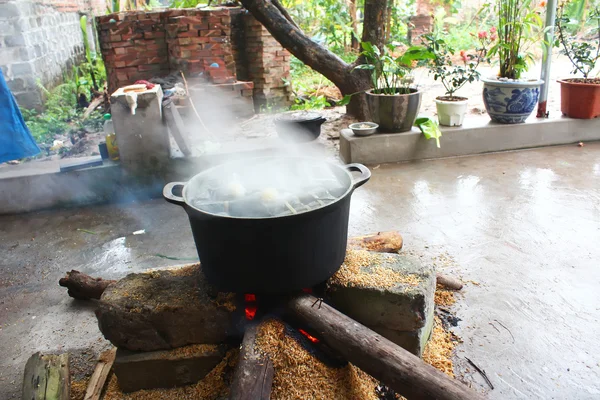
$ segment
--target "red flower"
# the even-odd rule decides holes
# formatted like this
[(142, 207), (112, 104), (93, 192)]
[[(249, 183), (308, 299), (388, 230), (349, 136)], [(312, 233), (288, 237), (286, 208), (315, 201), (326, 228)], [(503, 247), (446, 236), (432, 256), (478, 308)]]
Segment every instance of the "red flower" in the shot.
[(487, 31), (480, 31), (478, 34), (479, 39), (487, 39), (488, 35)]
[(490, 40), (493, 42), (497, 40), (498, 37), (496, 33), (492, 33), (490, 36)]
[(493, 26), (493, 27), (490, 28), (490, 33), (493, 34), (497, 32), (497, 28)]
[(468, 58), (466, 54), (466, 51), (465, 50), (461, 50), (460, 52), (460, 56), (465, 64), (466, 62), (467, 64)]
[(546, 1), (542, 0), (539, 5), (541, 6), (539, 7), (545, 7), (547, 3)]

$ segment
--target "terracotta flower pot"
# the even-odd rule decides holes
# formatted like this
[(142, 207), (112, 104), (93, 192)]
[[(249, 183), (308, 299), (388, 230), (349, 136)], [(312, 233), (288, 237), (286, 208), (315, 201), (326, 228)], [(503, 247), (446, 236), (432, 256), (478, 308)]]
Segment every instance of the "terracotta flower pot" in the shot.
[(578, 79), (566, 79), (557, 81), (561, 84), (561, 110), (564, 115), (572, 118), (591, 119), (600, 116), (600, 83), (588, 83), (572, 82)]
[(372, 120), (379, 125), (380, 132), (403, 132), (411, 130), (420, 108), (422, 92), (411, 88), (409, 94), (399, 94), (391, 95), (373, 93), (373, 89), (366, 92), (370, 112)]

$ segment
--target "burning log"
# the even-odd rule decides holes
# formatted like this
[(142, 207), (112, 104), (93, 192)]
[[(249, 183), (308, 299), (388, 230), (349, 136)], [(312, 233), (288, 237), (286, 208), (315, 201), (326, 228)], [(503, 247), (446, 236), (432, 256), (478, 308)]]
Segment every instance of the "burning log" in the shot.
[(398, 393), (411, 399), (463, 400), (467, 399), (482, 400), (483, 396), (451, 378), (395, 344), (324, 303), (320, 307), (314, 306), (317, 299), (313, 296), (305, 294), (291, 299), (286, 306), (288, 312), (292, 318), (296, 318), (313, 329), (319, 334), (319, 338), (349, 361), (375, 378), (383, 382)]
[(273, 365), (269, 359), (258, 351), (255, 344), (258, 330), (258, 324), (252, 324), (247, 327), (245, 331), (238, 362), (235, 371), (231, 388), (230, 400), (270, 400), (272, 384), (274, 375), (274, 369)]
[(385, 253), (392, 253), (397, 252), (403, 248), (403, 239), (399, 232), (395, 231), (388, 231), (386, 232), (380, 232), (372, 234), (350, 238), (348, 241), (348, 247), (353, 248)]
[(72, 270), (67, 272), (65, 277), (59, 280), (59, 285), (68, 289), (68, 295), (74, 298), (84, 300), (95, 299), (99, 299), (106, 288), (109, 285), (116, 282), (115, 280), (105, 280), (101, 278), (93, 278), (76, 270)]

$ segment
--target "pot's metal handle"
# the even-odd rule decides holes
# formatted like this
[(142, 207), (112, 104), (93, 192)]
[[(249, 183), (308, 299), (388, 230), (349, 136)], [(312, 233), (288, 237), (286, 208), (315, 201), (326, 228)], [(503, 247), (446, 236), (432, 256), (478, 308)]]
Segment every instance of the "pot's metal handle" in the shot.
[(315, 120), (315, 121), (319, 126), (326, 122), (328, 120), (324, 117), (320, 117), (319, 119)]
[(371, 171), (365, 166), (361, 164), (357, 163), (351, 163), (353, 164), (348, 164), (344, 167), (350, 172), (354, 171), (362, 173), (357, 179), (353, 181), (353, 190), (361, 186), (369, 180), (371, 176)]
[(173, 182), (166, 184), (163, 190), (163, 196), (165, 200), (169, 202), (177, 205), (184, 206), (185, 204), (183, 197), (174, 195), (173, 193), (173, 189), (178, 186), (182, 186), (182, 187), (187, 183), (185, 182)]

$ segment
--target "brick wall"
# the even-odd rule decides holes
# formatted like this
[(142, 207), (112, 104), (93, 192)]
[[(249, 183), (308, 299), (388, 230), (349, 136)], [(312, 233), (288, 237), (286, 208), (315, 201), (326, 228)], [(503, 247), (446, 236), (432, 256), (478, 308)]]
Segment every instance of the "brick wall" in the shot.
[[(290, 93), (282, 78), (289, 77), (289, 55), (254, 18), (239, 8), (224, 7), (219, 9), (179, 9), (156, 12), (137, 12), (117, 13), (96, 18), (101, 50), (106, 66), (110, 92), (141, 79), (148, 79), (181, 70), (192, 76), (202, 75), (214, 84), (232, 84), (238, 80), (249, 80), (254, 82), (254, 97), (256, 105), (266, 104), (289, 105)], [(245, 87), (243, 94), (247, 95), (250, 88)]]
[(4, 0), (0, 2), (0, 66), (10, 88), (20, 105), (26, 107), (40, 107), (42, 100), (42, 95), (35, 82), (39, 79), (43, 85), (50, 86), (60, 82), (64, 71), (82, 58), (83, 52), (83, 36), (80, 29), (80, 13), (92, 14), (101, 12), (104, 6), (104, 2), (96, 0)]

